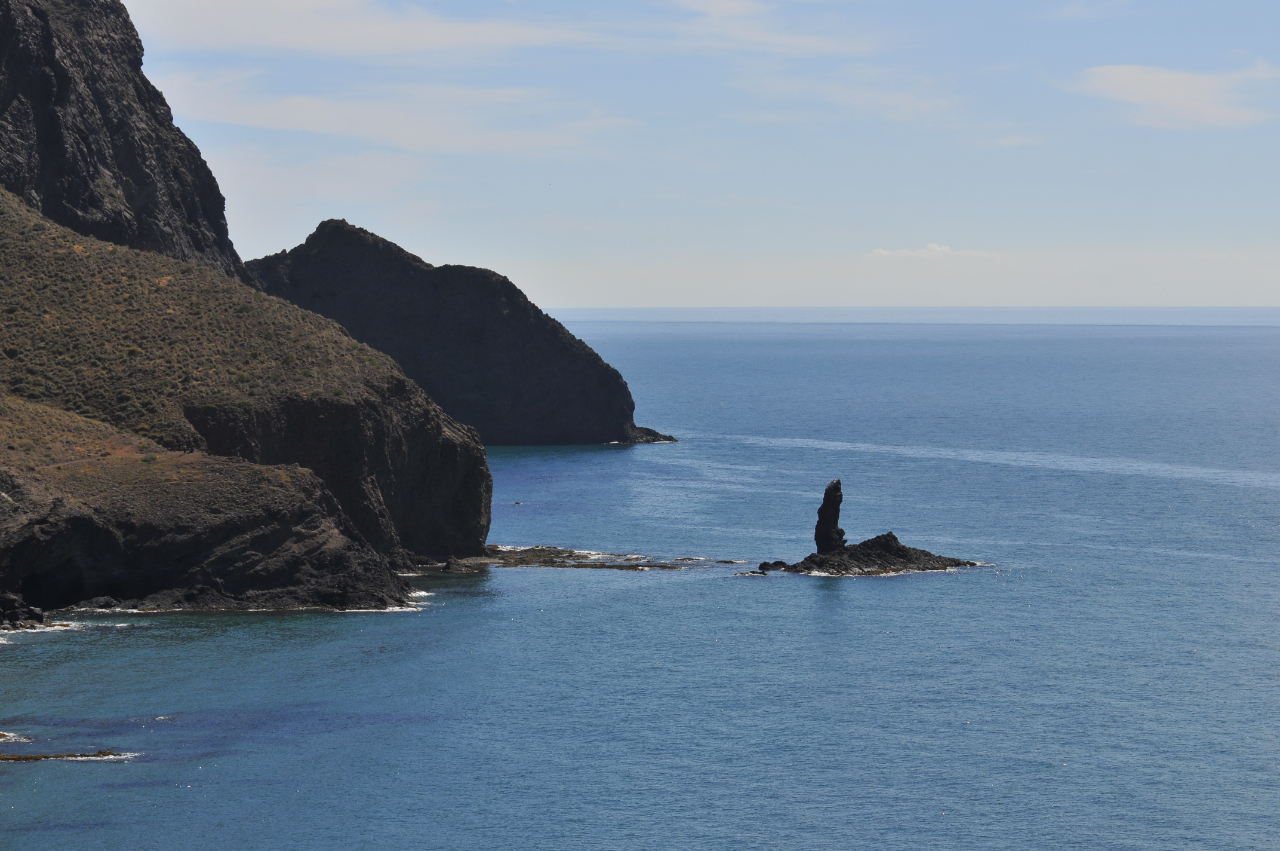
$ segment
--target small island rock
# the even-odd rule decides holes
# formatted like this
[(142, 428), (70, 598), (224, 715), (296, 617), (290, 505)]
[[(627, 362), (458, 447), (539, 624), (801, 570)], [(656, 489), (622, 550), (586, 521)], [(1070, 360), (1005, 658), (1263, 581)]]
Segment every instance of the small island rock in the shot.
[(965, 566), (976, 566), (976, 562), (936, 555), (927, 551), (903, 545), (892, 531), (853, 545), (846, 544), (843, 530), (839, 528), (840, 510), (843, 496), (841, 482), (837, 478), (826, 487), (815, 530), (816, 552), (795, 564), (778, 561), (761, 563), (759, 571), (775, 570), (799, 573), (846, 576), (891, 574), (912, 571), (933, 571)]

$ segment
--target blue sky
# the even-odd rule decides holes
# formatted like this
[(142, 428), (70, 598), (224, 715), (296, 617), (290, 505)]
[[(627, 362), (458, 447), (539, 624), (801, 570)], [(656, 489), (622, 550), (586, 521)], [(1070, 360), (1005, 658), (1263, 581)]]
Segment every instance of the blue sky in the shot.
[(1280, 305), (1280, 139), (1280, 3), (1102, 0), (944, 3), (907, 0), (642, 0), (631, 2), (291, 0), (125, 0), (147, 46), (145, 71), (167, 95), (179, 124), (200, 146), (224, 187), (233, 239), (247, 259), (297, 245), (323, 218), (344, 218), (393, 240), (432, 263), (465, 263), (497, 269), (547, 307), (706, 306)]

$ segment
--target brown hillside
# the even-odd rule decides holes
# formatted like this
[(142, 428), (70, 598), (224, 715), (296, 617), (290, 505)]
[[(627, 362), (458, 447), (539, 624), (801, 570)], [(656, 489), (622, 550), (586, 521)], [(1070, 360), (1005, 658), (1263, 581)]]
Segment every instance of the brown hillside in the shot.
[(0, 191), (0, 391), (97, 419), (150, 438), (169, 450), (201, 449), (265, 464), (298, 463), (318, 473), (369, 542), (385, 553), (402, 547), (426, 555), (479, 553), (487, 536), (491, 482), (476, 432), (451, 420), (385, 355), (351, 339), (336, 323), (254, 290), (211, 269), (83, 237), (42, 218), (10, 193)]

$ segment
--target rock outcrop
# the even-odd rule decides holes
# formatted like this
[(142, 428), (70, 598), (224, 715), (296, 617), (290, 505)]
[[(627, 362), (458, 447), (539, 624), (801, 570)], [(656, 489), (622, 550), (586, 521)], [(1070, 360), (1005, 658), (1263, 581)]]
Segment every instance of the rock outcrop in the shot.
[(298, 466), (262, 466), (196, 452), (167, 452), (158, 444), (78, 416), (11, 397), (0, 397), (0, 608), (8, 621), (42, 620), (39, 610), (78, 605), (151, 609), (378, 608), (407, 604), (407, 587), (394, 573), (392, 562), (369, 546), (316, 475)]
[[(30, 624), (42, 624), (44, 620), (43, 612), (39, 609), (28, 605), (19, 594), (0, 590), (0, 630), (19, 627)], [(0, 505), (0, 512), (4, 512), (4, 507)]]
[(87, 235), (243, 276), (243, 268), (228, 235), (224, 199), (214, 177), (195, 145), (176, 127), (164, 97), (142, 74), (143, 46), (124, 6), (117, 0), (0, 0), (0, 184), (55, 222)]
[(392, 356), (452, 417), (475, 427), (487, 445), (546, 445), (667, 442), (673, 438), (634, 424), (634, 402), (624, 378), (592, 349), (535, 306), (510, 280), (491, 271), (465, 266), (433, 266), (384, 239), (340, 220), (323, 221), (302, 246), (246, 264), (263, 291), (340, 322), (355, 338)]
[(818, 515), (815, 537), (818, 551), (793, 565), (783, 561), (763, 562), (758, 571), (785, 571), (799, 573), (846, 576), (872, 576), (914, 571), (933, 571), (965, 566), (975, 566), (976, 562), (935, 555), (927, 551), (903, 545), (892, 531), (853, 545), (844, 543), (844, 530), (839, 528), (841, 503), (843, 498), (841, 482), (837, 478), (827, 486)]
[(7, 192), (0, 191), (0, 391), (95, 419), (151, 439), (164, 449), (234, 456), (262, 465), (302, 465), (317, 474), (364, 540), (382, 554), (431, 557), (481, 555), (487, 534), (492, 483), (476, 431), (449, 418), (389, 357), (355, 341), (336, 323), (264, 294), (210, 269), (80, 236), (45, 220)]

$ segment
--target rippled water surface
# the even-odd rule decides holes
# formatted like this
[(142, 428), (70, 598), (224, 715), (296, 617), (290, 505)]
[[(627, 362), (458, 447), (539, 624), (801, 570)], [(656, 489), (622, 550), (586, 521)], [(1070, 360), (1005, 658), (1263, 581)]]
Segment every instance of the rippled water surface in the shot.
[[(683, 572), (514, 569), (427, 585), (421, 611), (398, 613), (83, 616), (61, 633), (9, 636), (0, 647), (0, 730), (34, 740), (0, 744), (2, 753), (136, 752), (130, 762), (0, 764), (0, 848), (107, 849), (544, 849), (940, 848), (1262, 849), (1280, 847), (1280, 577), (1280, 329), (574, 322), (571, 327), (627, 376), (638, 402), (637, 420), (682, 438), (669, 446), (489, 450), (495, 481), (493, 541), (708, 559)], [(844, 527), (852, 541), (893, 529), (906, 543), (991, 564), (964, 571), (883, 579), (735, 578), (745, 562), (806, 555), (822, 486), (837, 475), (845, 482)]]

